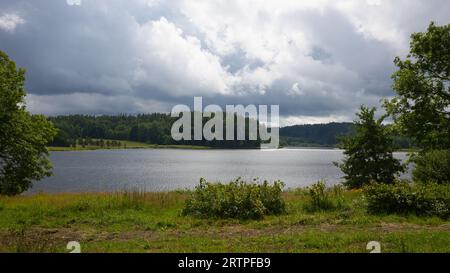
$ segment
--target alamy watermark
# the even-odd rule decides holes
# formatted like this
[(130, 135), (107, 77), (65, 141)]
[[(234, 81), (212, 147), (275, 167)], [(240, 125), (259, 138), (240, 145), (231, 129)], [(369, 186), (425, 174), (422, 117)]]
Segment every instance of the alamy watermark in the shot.
[(68, 253), (81, 253), (81, 244), (77, 241), (70, 241), (71, 242), (68, 242), (66, 247), (68, 250), (72, 250)]
[[(172, 125), (171, 134), (172, 138), (176, 141), (187, 140), (192, 140), (193, 133), (193, 140), (200, 140), (204, 139), (208, 141), (217, 140), (225, 140), (229, 141), (238, 140), (260, 140), (262, 149), (273, 148), (278, 148), (279, 144), (279, 105), (270, 105), (270, 113), (267, 105), (261, 105), (257, 106), (252, 104), (246, 106), (240, 105), (226, 105), (224, 112), (220, 106), (212, 104), (203, 107), (203, 101), (202, 97), (194, 97), (194, 108), (192, 112), (188, 105), (177, 105), (172, 108), (171, 116), (180, 118)], [(209, 118), (204, 125), (203, 118)], [(224, 133), (224, 118), (225, 120), (225, 136)]]

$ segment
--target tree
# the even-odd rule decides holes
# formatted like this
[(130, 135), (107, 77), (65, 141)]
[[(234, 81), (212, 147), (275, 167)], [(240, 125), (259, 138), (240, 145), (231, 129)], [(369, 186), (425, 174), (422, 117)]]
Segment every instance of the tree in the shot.
[(335, 165), (339, 167), (344, 174), (345, 185), (350, 188), (360, 188), (365, 184), (370, 182), (387, 183), (393, 183), (398, 173), (404, 171), (404, 167), (398, 160), (393, 157), (393, 143), (388, 128), (382, 125), (385, 115), (375, 121), (374, 115), (377, 108), (369, 108), (361, 106), (360, 111), (357, 115), (359, 119), (354, 122), (355, 134), (348, 136), (344, 136), (340, 138), (341, 142), (340, 147), (344, 149), (344, 158), (342, 163), (335, 162)]
[(450, 149), (450, 143), (450, 70), (450, 24), (442, 26), (437, 26), (432, 22), (425, 33), (415, 33), (411, 35), (410, 52), (405, 61), (397, 57), (394, 62), (398, 69), (392, 76), (394, 81), (393, 88), (398, 95), (391, 100), (387, 100), (383, 103), (387, 111), (393, 118), (397, 127), (401, 133), (414, 139), (415, 143), (426, 149)]
[(56, 129), (52, 125), (43, 115), (30, 115), (25, 108), (25, 100), (26, 92), (24, 87), (25, 75), (25, 70), (21, 68), (16, 70), (16, 65), (4, 52), (0, 51), (0, 194), (13, 195), (21, 193), (31, 187), (34, 180), (39, 180), (46, 176), (50, 175), (51, 165), (48, 159), (48, 153), (46, 145), (53, 137), (56, 133)]
[(415, 164), (415, 167), (412, 173), (414, 180), (418, 182), (429, 182), (443, 184), (450, 184), (450, 150), (430, 150), (425, 152), (418, 155), (413, 155), (412, 160)]
[(70, 147), (71, 145), (72, 144), (68, 134), (64, 131), (62, 130), (58, 130), (58, 132), (53, 138), (51, 145), (53, 145), (57, 147)]

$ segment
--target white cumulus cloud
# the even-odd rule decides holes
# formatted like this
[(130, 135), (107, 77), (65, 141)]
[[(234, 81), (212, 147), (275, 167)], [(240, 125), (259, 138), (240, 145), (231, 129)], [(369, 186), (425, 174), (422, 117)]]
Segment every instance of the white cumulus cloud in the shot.
[(14, 31), (18, 25), (26, 23), (25, 22), (25, 20), (16, 14), (2, 14), (4, 15), (0, 16), (0, 30), (2, 30), (10, 32)]
[(138, 51), (136, 55), (138, 59), (138, 64), (135, 71), (133, 84), (143, 86), (155, 87), (175, 96), (179, 96), (197, 94), (201, 95), (226, 94), (230, 92), (230, 88), (235, 78), (221, 65), (219, 57), (202, 48), (200, 40), (196, 37), (184, 34), (182, 30), (163, 17), (158, 20), (148, 22), (139, 27), (136, 38)]

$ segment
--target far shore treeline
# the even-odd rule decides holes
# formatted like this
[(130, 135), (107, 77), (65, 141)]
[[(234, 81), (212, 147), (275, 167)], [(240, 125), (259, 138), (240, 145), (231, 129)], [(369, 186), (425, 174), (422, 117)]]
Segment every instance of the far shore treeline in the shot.
[[(172, 125), (178, 118), (169, 116), (171, 114), (159, 113), (152, 113), (154, 114), (120, 115), (111, 116), (105, 115), (100, 116), (80, 115), (73, 115), (49, 117), (49, 119), (59, 131), (49, 146), (64, 147), (74, 146), (81, 141), (93, 139), (131, 141), (162, 145), (182, 145), (201, 146), (223, 148), (253, 148), (260, 147), (261, 141), (258, 135), (257, 140), (237, 140), (236, 133), (237, 121), (235, 116), (234, 126), (235, 140), (222, 141), (218, 140), (207, 141), (206, 139), (198, 140), (187, 140), (175, 141), (171, 136), (171, 131)], [(248, 136), (249, 122), (249, 118), (245, 119), (246, 136)], [(224, 120), (223, 127), (223, 132), (226, 132), (226, 123)], [(204, 125), (210, 118), (203, 118)], [(191, 136), (195, 135), (193, 134), (193, 126)]]
[[(185, 145), (202, 146), (222, 148), (252, 148), (259, 147), (261, 142), (259, 139), (255, 141), (245, 140), (223, 141), (217, 140), (209, 141), (203, 140), (193, 141), (176, 141), (171, 138), (171, 128), (176, 119), (165, 113), (154, 113), (152, 114), (126, 115), (104, 115), (100, 116), (86, 115), (77, 115), (53, 116), (48, 118), (58, 129), (58, 133), (49, 146), (60, 147), (69, 147), (74, 145), (84, 139), (135, 141), (152, 144), (165, 145)], [(346, 135), (350, 135), (354, 133), (353, 124), (348, 122), (337, 123), (337, 122), (323, 124), (310, 124), (289, 126), (280, 128), (280, 145), (286, 147), (294, 146), (313, 147), (337, 147), (339, 140), (339, 136)], [(413, 146), (411, 141), (406, 138), (393, 135), (395, 148), (410, 148)], [(246, 126), (248, 130), (248, 120), (246, 118)], [(226, 131), (225, 124), (224, 125), (224, 132)]]

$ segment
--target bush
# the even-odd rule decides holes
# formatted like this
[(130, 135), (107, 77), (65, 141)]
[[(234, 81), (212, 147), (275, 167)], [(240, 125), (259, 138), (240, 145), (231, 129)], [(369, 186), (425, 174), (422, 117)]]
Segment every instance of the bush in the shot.
[(195, 189), (186, 201), (185, 206), (182, 212), (183, 215), (191, 215), (199, 217), (233, 218), (246, 219), (259, 219), (266, 215), (273, 215), (285, 213), (286, 207), (281, 195), (284, 184), (280, 181), (275, 181), (272, 185), (265, 181), (261, 184), (255, 183), (247, 183), (239, 178), (227, 184), (217, 183), (210, 183), (202, 178), (199, 185)]
[(306, 209), (310, 211), (332, 210), (344, 207), (344, 199), (343, 194), (344, 190), (341, 185), (336, 185), (330, 188), (327, 188), (324, 181), (319, 181), (307, 188), (308, 203), (305, 206)]
[(450, 150), (432, 150), (414, 157), (412, 161), (417, 165), (413, 171), (413, 179), (418, 182), (430, 182), (442, 184), (450, 184)]
[(431, 183), (427, 184), (419, 183), (412, 184), (405, 181), (399, 181), (394, 184), (380, 184), (374, 183), (364, 187), (363, 191), (367, 201), (369, 213), (387, 213), (410, 214), (433, 216), (438, 216), (444, 218), (448, 218), (450, 214), (450, 186)]

